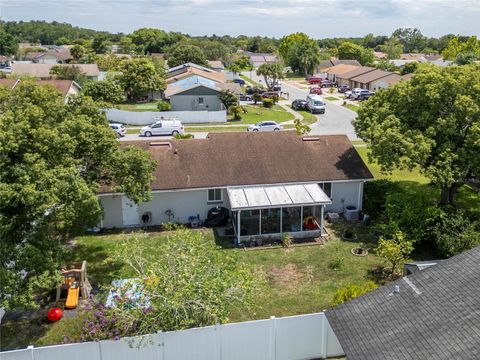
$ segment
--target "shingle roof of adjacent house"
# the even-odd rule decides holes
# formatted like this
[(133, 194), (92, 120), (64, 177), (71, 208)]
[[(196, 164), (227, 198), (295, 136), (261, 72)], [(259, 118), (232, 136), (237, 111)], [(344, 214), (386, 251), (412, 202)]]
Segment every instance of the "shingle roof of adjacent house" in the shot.
[[(422, 359), (448, 360), (455, 359), (479, 359), (480, 349), (480, 246), (444, 261), (436, 265), (403, 278), (353, 300), (326, 311), (326, 315), (346, 355), (349, 360), (399, 360)], [(399, 293), (392, 292), (395, 285), (399, 286)]]
[(340, 74), (337, 75), (337, 78), (342, 79), (348, 80), (355, 77), (369, 72), (375, 70), (375, 68), (362, 66), (347, 72)]
[[(308, 140), (297, 135), (292, 131), (265, 133), (211, 133), (206, 139), (172, 140), (157, 142), (140, 141), (122, 142), (122, 145), (135, 145), (149, 151), (152, 157), (158, 164), (154, 175), (155, 179), (152, 184), (152, 190), (166, 190), (248, 185), (285, 184), (290, 183), (309, 183), (322, 181), (372, 179), (372, 175), (349, 140), (345, 135), (333, 135), (321, 136)], [(105, 186), (100, 192), (108, 193), (109, 189)]]
[(218, 91), (225, 90), (227, 89), (239, 95), (241, 89), (239, 84), (233, 83), (227, 83), (219, 82), (200, 76), (194, 75), (184, 78), (175, 82), (168, 84), (165, 94), (168, 97), (178, 94), (182, 93), (190, 89), (195, 88), (199, 86), (203, 86)]
[(223, 65), (222, 61), (216, 61), (210, 60), (209, 62), (208, 60), (208, 65), (213, 69), (224, 69), (224, 65)]
[(65, 61), (73, 59), (73, 58), (70, 53), (70, 49), (66, 48), (55, 48), (51, 49), (46, 50), (48, 51), (42, 52), (29, 52), (25, 54), (25, 60), (34, 60), (46, 55), (47, 54), (57, 58), (63, 61)]
[(333, 58), (329, 60), (324, 60), (319, 63), (316, 68), (321, 71), (336, 65), (342, 64), (360, 66), (362, 65), (356, 60), (341, 60), (334, 58)]
[(78, 67), (89, 77), (98, 77), (100, 72), (97, 64), (74, 64), (70, 65), (62, 64), (45, 64), (31, 63), (27, 64), (23, 63), (12, 63), (12, 75), (27, 75), (34, 76), (40, 78), (49, 78), (53, 76), (50, 75), (50, 71), (53, 66), (74, 66)]
[(358, 69), (358, 66), (354, 65), (346, 64), (339, 64), (325, 70), (326, 73), (333, 74), (337, 75), (345, 73)]
[(220, 72), (210, 70), (209, 72), (193, 67), (189, 67), (184, 71), (178, 73), (167, 78), (166, 81), (168, 83), (172, 83), (183, 79), (191, 76), (198, 75), (203, 77), (209, 79), (213, 80), (217, 82), (225, 82), (225, 74)]
[(358, 76), (351, 78), (350, 80), (361, 83), (366, 84), (371, 82), (382, 78), (388, 76), (392, 74), (392, 72), (386, 71), (379, 69), (375, 69), (374, 71), (368, 72)]
[[(73, 87), (80, 91), (81, 87), (73, 80), (36, 80), (35, 83), (39, 85), (50, 85), (54, 87), (61, 93), (65, 96), (68, 95), (69, 90)], [(0, 85), (7, 86), (13, 89), (22, 81), (18, 79), (0, 79)]]

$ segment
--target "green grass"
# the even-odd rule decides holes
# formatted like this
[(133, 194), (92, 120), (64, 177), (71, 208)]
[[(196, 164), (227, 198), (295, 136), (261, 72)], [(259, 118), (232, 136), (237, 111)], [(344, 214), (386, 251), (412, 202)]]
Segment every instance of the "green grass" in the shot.
[(158, 111), (157, 104), (158, 103), (153, 102), (152, 103), (136, 104), (129, 103), (125, 104), (121, 104), (117, 107), (121, 110), (134, 111), (138, 112), (147, 111)]
[(260, 87), (260, 88), (264, 87), (264, 85), (257, 82), (242, 74), (240, 74), (239, 77), (244, 80), (245, 80), (247, 84), (250, 84), (255, 87)]
[(324, 99), (330, 101), (335, 101), (340, 100), (339, 98), (331, 96), (327, 96), (329, 97), (325, 97)]
[(305, 76), (296, 72), (287, 72), (285, 75), (286, 79), (297, 81), (303, 81), (305, 80)]
[[(357, 225), (358, 241), (352, 242), (340, 240), (340, 235), (346, 225), (337, 223), (331, 230), (330, 240), (324, 245), (307, 247), (281, 248), (248, 251), (225, 247), (219, 250), (237, 257), (239, 262), (245, 264), (262, 279), (255, 304), (250, 308), (234, 310), (230, 318), (230, 322), (267, 318), (271, 316), (284, 316), (321, 311), (332, 305), (333, 295), (338, 288), (351, 284), (364, 284), (370, 277), (370, 269), (380, 261), (376, 256), (355, 257), (349, 251), (362, 242), (370, 249), (372, 245), (367, 229), (361, 225)], [(118, 233), (92, 236), (76, 237), (76, 245), (71, 255), (75, 260), (87, 260), (89, 280), (95, 288), (100, 288), (105, 292), (112, 280), (134, 276), (134, 272), (125, 265), (113, 259), (119, 248), (120, 241), (126, 236)], [(19, 322), (6, 322), (2, 324), (2, 349), (9, 349), (33, 344), (37, 346), (60, 343), (66, 334), (77, 339), (83, 320), (78, 317), (59, 321), (52, 324), (39, 320)], [(152, 232), (142, 244), (154, 255), (158, 250), (159, 245), (165, 240), (165, 233)], [(225, 244), (225, 239), (216, 239), (213, 230), (203, 230), (207, 241), (217, 241), (218, 245)], [(344, 263), (340, 270), (332, 270), (328, 265), (341, 256)]]
[(343, 105), (341, 105), (353, 111), (358, 112), (359, 106), (347, 103)]
[(231, 120), (231, 116), (228, 117), (230, 124), (254, 124), (260, 121), (270, 120), (275, 121), (280, 123), (294, 119), (294, 115), (286, 111), (279, 106), (273, 109), (269, 109), (265, 108), (261, 105), (246, 105), (244, 107), (247, 112), (242, 115), (242, 120), (238, 121)]

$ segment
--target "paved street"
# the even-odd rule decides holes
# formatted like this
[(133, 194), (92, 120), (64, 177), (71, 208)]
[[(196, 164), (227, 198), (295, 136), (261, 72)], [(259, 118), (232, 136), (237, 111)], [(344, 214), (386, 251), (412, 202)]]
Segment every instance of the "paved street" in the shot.
[[(319, 120), (317, 123), (310, 125), (312, 135), (346, 134), (350, 140), (358, 139), (351, 122), (356, 116), (355, 112), (341, 106), (333, 104), (333, 103), (326, 101), (326, 113), (322, 115), (316, 115)], [(290, 102), (296, 99), (305, 99), (308, 93), (308, 90), (302, 90), (295, 86), (289, 84), (285, 81), (282, 81), (282, 92), (289, 93), (289, 100)], [(263, 78), (259, 77), (252, 71), (252, 80), (259, 82), (263, 84), (264, 82)], [(250, 78), (250, 73), (245, 71), (244, 75)], [(325, 95), (321, 97), (326, 97), (329, 95)]]

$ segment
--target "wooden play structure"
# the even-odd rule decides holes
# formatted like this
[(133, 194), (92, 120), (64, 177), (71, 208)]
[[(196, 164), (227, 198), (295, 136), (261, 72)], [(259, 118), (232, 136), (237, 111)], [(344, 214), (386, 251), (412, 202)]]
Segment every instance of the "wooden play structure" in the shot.
[(61, 296), (62, 290), (67, 290), (67, 296), (65, 304), (65, 309), (73, 309), (77, 307), (80, 294), (84, 300), (90, 296), (91, 286), (87, 278), (86, 261), (81, 262), (77, 262), (72, 264), (66, 268), (62, 268), (61, 273), (62, 271), (63, 280), (61, 284), (57, 287), (56, 300), (58, 302)]

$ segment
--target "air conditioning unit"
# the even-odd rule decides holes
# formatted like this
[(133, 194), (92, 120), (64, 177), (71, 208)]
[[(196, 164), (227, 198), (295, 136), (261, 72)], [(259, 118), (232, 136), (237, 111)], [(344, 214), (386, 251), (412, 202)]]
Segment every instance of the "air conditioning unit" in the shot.
[(350, 206), (346, 206), (344, 216), (347, 221), (357, 221), (359, 218), (359, 211), (356, 206), (348, 205)]

